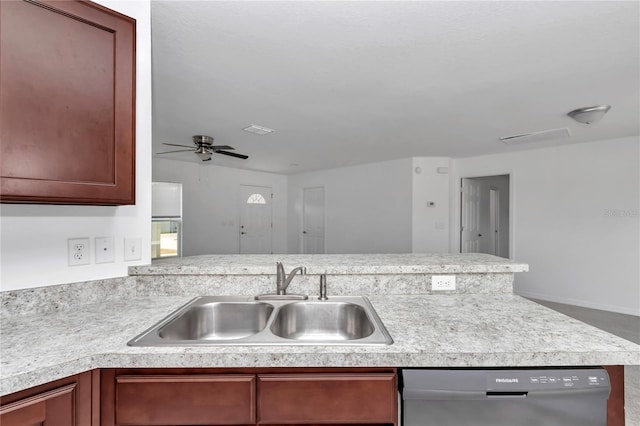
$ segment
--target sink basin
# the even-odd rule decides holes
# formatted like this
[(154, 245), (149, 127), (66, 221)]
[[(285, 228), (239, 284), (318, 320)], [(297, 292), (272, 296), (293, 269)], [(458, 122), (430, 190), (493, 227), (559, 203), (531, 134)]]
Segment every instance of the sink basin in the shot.
[(270, 328), (275, 335), (288, 339), (314, 341), (355, 340), (370, 336), (374, 331), (374, 326), (363, 308), (357, 304), (342, 302), (298, 302), (286, 305), (280, 308)]
[(219, 345), (387, 345), (394, 343), (374, 309), (366, 297), (346, 296), (331, 297), (325, 301), (271, 300), (267, 302), (256, 301), (250, 296), (202, 296), (194, 299), (128, 342), (129, 346), (196, 346)]
[(271, 304), (256, 302), (212, 302), (192, 306), (182, 312), (157, 331), (160, 338), (170, 340), (215, 340), (238, 339), (258, 333), (265, 327), (274, 308)]

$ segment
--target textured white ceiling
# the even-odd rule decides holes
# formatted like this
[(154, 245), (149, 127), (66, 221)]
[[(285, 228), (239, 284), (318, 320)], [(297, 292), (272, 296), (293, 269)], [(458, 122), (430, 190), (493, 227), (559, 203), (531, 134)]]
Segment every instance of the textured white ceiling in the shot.
[[(573, 137), (539, 144), (535, 147), (638, 135), (640, 126), (640, 2), (585, 1), (465, 2), (336, 2), (152, 1), (153, 113), (153, 152), (168, 150), (161, 142), (191, 144), (191, 134), (212, 135), (216, 144), (228, 144), (251, 157), (246, 161), (219, 155), (208, 163), (281, 173), (292, 173), (414, 156), (440, 156), (461, 157), (529, 149), (533, 146), (507, 147), (498, 137), (569, 126)], [(590, 127), (581, 126), (565, 115), (574, 108), (606, 103), (613, 107), (602, 121)], [(253, 123), (277, 130), (273, 134), (258, 136), (240, 130)], [(162, 157), (197, 162), (197, 156), (187, 153)]]

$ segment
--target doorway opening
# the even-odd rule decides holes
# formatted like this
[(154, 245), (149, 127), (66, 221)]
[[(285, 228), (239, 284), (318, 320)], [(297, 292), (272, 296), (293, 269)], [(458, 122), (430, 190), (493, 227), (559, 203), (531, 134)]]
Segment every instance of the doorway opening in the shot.
[(461, 178), (460, 227), (460, 253), (484, 253), (509, 258), (510, 250), (510, 237), (509, 233), (510, 225), (510, 175), (499, 175)]

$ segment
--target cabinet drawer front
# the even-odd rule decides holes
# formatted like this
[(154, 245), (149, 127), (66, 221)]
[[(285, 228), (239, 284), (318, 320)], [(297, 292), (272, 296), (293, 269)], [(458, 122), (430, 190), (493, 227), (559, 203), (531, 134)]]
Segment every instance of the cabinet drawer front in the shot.
[(255, 422), (255, 375), (186, 375), (164, 376), (154, 375), (152, 376), (117, 376), (116, 381), (116, 423), (120, 425), (200, 425), (245, 424)]
[(258, 375), (258, 402), (259, 424), (293, 424), (316, 423), (394, 423), (397, 419), (397, 397), (396, 376), (392, 373), (364, 374), (358, 373), (348, 374), (288, 374)]

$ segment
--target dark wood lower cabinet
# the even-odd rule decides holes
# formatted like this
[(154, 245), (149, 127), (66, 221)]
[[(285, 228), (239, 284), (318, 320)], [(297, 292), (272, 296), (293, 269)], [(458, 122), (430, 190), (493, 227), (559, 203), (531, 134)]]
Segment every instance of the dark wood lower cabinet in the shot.
[(117, 424), (132, 425), (242, 425), (255, 423), (255, 375), (237, 374), (203, 374), (201, 375), (168, 375), (116, 376), (116, 397), (115, 408)]
[(609, 375), (611, 386), (611, 392), (607, 404), (607, 426), (625, 426), (625, 409), (624, 386), (624, 366), (617, 365), (619, 366), (604, 366)]
[[(0, 402), (0, 426), (68, 426), (207, 425), (397, 425), (398, 412), (397, 399), (397, 372), (395, 368), (288, 368), (210, 369), (112, 369), (94, 370), (1, 397)], [(624, 426), (624, 366), (607, 366), (612, 388), (608, 403), (607, 426)]]
[(148, 425), (305, 425), (322, 424), (397, 425), (397, 377), (395, 369), (294, 368), (290, 369), (184, 369), (101, 370), (101, 426)]
[(93, 410), (94, 404), (98, 399), (94, 398), (92, 386), (92, 374), (97, 376), (97, 372), (88, 372), (63, 379), (0, 398), (0, 426), (33, 426), (37, 425), (50, 426), (99, 426), (98, 412)]
[(258, 374), (258, 424), (270, 425), (289, 424), (310, 424), (317, 422), (328, 424), (394, 424), (397, 420), (397, 382), (395, 373), (344, 373)]

